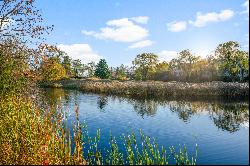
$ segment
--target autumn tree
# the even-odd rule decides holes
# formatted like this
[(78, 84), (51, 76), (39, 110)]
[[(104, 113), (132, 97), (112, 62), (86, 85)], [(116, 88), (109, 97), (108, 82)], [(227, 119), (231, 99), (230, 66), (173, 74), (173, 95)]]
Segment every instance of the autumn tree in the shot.
[[(6, 40), (1, 43), (0, 48), (0, 98), (2, 94), (3, 95), (12, 93), (14, 94), (20, 92), (24, 92), (25, 88), (26, 90), (28, 85), (32, 86), (31, 82), (33, 74), (33, 73), (29, 65), (29, 61), (28, 59), (30, 55), (29, 53), (29, 49), (24, 45), (18, 41), (10, 40)], [(18, 49), (21, 48), (23, 49)]]
[(55, 46), (45, 44), (47, 45), (40, 46), (40, 54), (43, 55), (42, 61), (38, 71), (40, 75), (40, 80), (45, 81), (51, 81), (67, 78), (66, 71), (61, 61), (62, 53), (62, 51)]
[(45, 81), (50, 81), (59, 80), (67, 77), (66, 75), (66, 71), (62, 64), (58, 63), (58, 62), (55, 57), (50, 57), (47, 61), (42, 63), (41, 68), (42, 80)]
[(1, 61), (0, 66), (1, 70), (0, 74), (1, 80), (1, 91), (16, 91), (16, 89), (27, 91), (27, 85), (31, 88), (31, 84), (39, 78), (37, 70), (38, 69), (43, 58), (43, 54), (41, 54), (43, 45), (45, 44), (41, 44), (44, 38), (44, 34), (49, 33), (52, 29), (53, 26), (44, 26), (43, 19), (39, 10), (35, 6), (35, 0), (0, 0), (0, 47)]
[(44, 33), (48, 33), (53, 29), (53, 25), (51, 26), (44, 26), (43, 21), (43, 19), (40, 10), (38, 10), (34, 4), (36, 0), (1, 0), (0, 3), (0, 40), (2, 41), (6, 39), (11, 39), (15, 38), (24, 43), (31, 42), (37, 42), (37, 40), (32, 40), (35, 39), (44, 39)]

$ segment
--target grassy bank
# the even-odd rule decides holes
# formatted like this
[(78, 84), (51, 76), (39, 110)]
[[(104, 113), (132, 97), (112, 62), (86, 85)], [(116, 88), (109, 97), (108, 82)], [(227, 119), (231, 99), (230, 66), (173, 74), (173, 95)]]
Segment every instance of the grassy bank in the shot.
[(175, 98), (233, 98), (248, 99), (249, 95), (249, 83), (214, 82), (196, 83), (174, 82), (148, 81), (127, 81), (105, 80), (77, 79), (69, 79), (67, 80), (63, 80), (45, 83), (41, 83), (40, 86), (45, 87), (59, 87), (73, 89), (77, 89), (86, 92), (99, 93), (103, 93), (111, 95), (119, 95), (135, 97), (158, 97), (174, 99)]

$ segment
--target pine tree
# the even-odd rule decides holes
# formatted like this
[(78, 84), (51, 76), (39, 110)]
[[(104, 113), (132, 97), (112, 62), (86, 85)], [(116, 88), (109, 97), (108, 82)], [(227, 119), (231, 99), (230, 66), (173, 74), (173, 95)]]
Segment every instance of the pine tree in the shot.
[(100, 60), (97, 65), (96, 68), (95, 72), (95, 76), (100, 78), (102, 79), (106, 79), (110, 77), (110, 72), (109, 68), (105, 59), (100, 59)]

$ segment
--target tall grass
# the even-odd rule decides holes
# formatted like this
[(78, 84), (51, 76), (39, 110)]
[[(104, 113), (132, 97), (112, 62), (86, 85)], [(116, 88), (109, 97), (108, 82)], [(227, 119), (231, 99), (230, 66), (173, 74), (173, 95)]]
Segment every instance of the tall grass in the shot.
[(44, 83), (40, 84), (44, 87), (60, 87), (74, 89), (78, 89), (86, 92), (101, 93), (119, 95), (123, 95), (135, 97), (151, 97), (176, 98), (216, 98), (220, 97), (225, 98), (243, 98), (247, 99), (249, 96), (249, 83), (237, 83), (215, 82), (196, 83), (176, 82), (147, 81), (144, 82), (140, 81), (127, 81), (105, 80), (79, 80), (71, 79), (69, 80), (63, 80), (54, 82)]
[[(119, 140), (110, 134), (109, 146), (105, 149), (100, 146), (101, 138), (101, 131), (97, 130), (96, 136), (90, 137), (88, 133), (88, 128), (86, 124), (81, 125), (78, 116), (78, 106), (75, 107), (76, 120), (73, 126), (73, 132), (70, 128), (67, 120), (68, 114), (67, 112), (63, 112), (60, 106), (51, 106), (47, 109), (39, 109), (34, 103), (31, 98), (26, 98), (15, 96), (5, 98), (0, 98), (0, 164), (65, 164), (98, 165), (111, 164), (109, 165), (120, 164), (132, 165), (135, 164), (152, 164), (165, 165), (169, 163), (169, 157), (173, 159), (175, 164), (196, 164), (197, 152), (197, 148), (195, 157), (189, 157), (185, 146), (181, 148), (179, 152), (176, 152), (173, 147), (170, 147), (169, 152), (163, 147), (161, 147), (157, 144), (155, 139), (151, 140), (150, 137), (146, 136), (140, 130), (140, 139), (137, 139), (135, 134), (133, 132), (129, 135), (121, 135)], [(120, 143), (122, 143), (123, 147), (119, 147)]]

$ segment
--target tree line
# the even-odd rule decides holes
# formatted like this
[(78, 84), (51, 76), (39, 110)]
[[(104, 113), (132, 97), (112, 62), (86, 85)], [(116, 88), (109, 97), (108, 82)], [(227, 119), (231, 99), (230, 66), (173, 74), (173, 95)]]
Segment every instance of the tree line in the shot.
[(169, 62), (163, 61), (159, 61), (157, 54), (151, 53), (144, 53), (137, 55), (132, 62), (132, 66), (127, 66), (122, 64), (118, 67), (109, 67), (105, 59), (101, 59), (98, 63), (93, 62), (87, 63), (82, 62), (78, 59), (71, 59), (69, 55), (57, 48), (56, 46), (47, 44), (44, 38), (53, 29), (53, 25), (48, 26), (43, 23), (43, 19), (39, 11), (34, 5), (34, 1), (26, 0), (5, 0), (0, 2), (1, 7), (0, 12), (0, 89), (2, 93), (13, 91), (27, 90), (27, 86), (30, 86), (38, 81), (49, 81), (67, 78), (97, 77), (103, 79), (130, 80), (138, 80), (177, 81), (195, 82), (214, 81), (228, 81), (249, 82), (249, 53), (242, 50), (238, 42), (234, 41), (226, 42), (218, 45), (213, 54), (205, 58), (197, 57), (188, 49), (182, 51), (178, 53), (178, 57), (173, 59)]
[(249, 79), (249, 53), (242, 50), (239, 43), (235, 41), (230, 41), (218, 45), (213, 53), (205, 58), (201, 58), (200, 56), (195, 56), (188, 48), (178, 53), (178, 57), (174, 58), (169, 62), (163, 61), (159, 61), (157, 54), (151, 53), (144, 53), (137, 55), (132, 62), (132, 66), (126, 66), (122, 64), (118, 67), (109, 67), (105, 59), (101, 59), (97, 64), (94, 62), (83, 64), (79, 59), (75, 60), (71, 59), (65, 52), (59, 50), (41, 63), (41, 72), (44, 80), (55, 80), (65, 78), (70, 78), (97, 77), (103, 79), (130, 80), (139, 80), (174, 81), (197, 82), (213, 81), (242, 82), (247, 82)]

